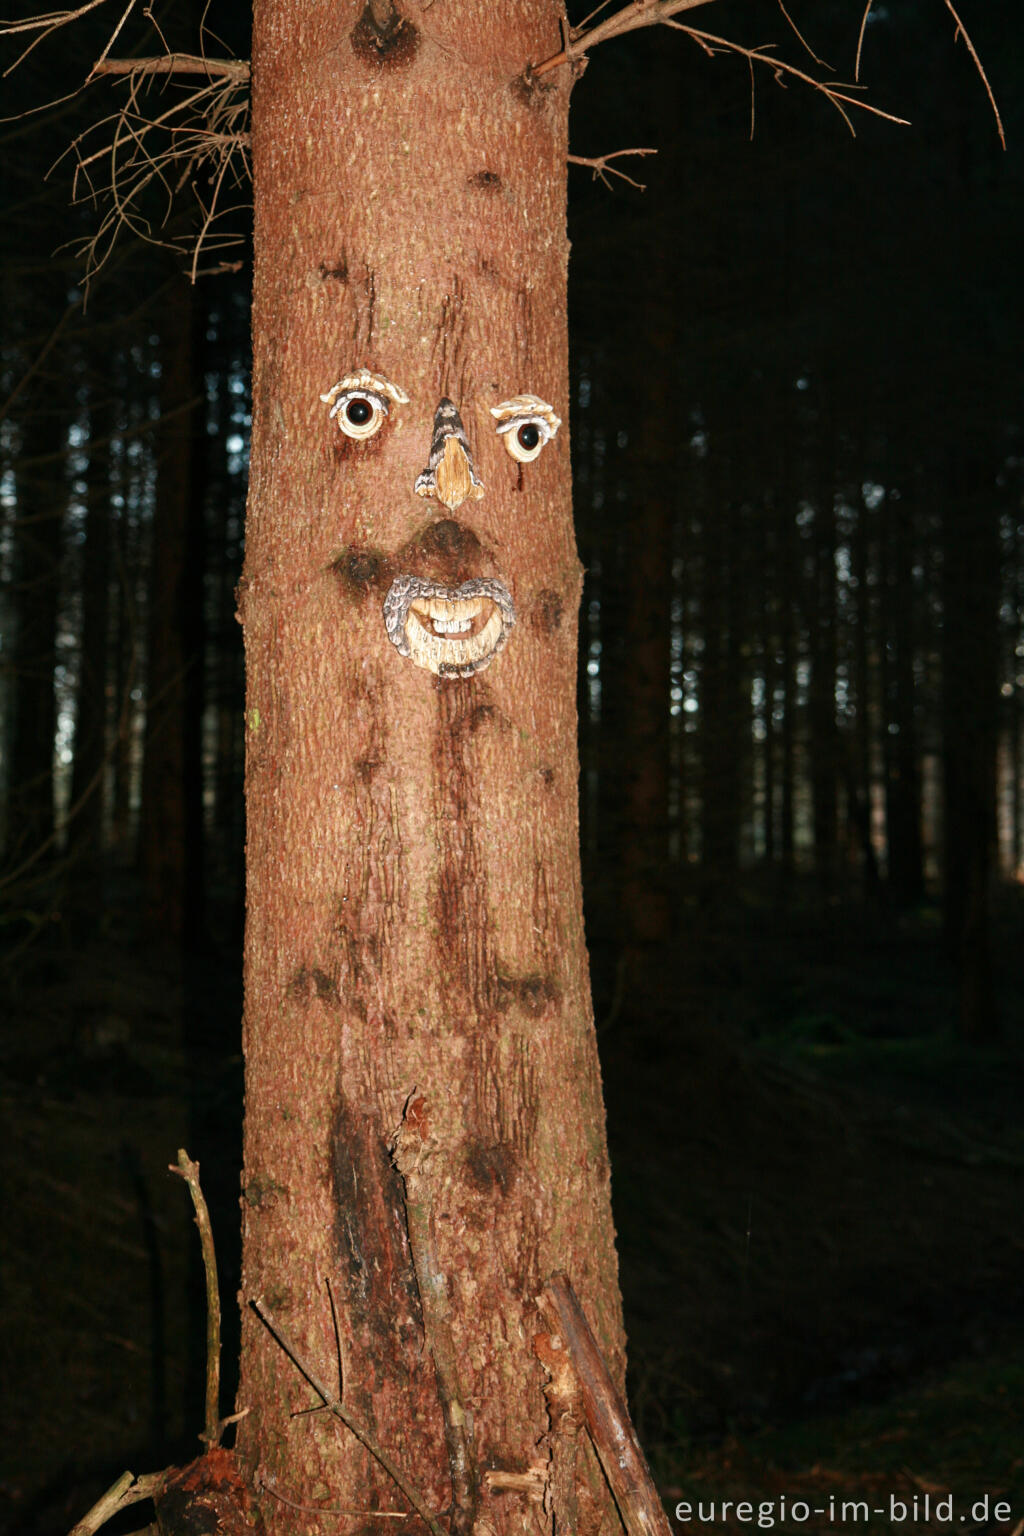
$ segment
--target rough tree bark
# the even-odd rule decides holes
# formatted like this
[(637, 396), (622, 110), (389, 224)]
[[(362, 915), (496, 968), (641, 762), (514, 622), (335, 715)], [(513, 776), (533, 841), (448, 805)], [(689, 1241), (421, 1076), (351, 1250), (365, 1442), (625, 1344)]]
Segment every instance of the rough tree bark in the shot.
[[(547, 1419), (535, 1297), (551, 1271), (567, 1271), (620, 1378), (623, 1351), (602, 1108), (582, 928), (576, 803), (575, 624), (581, 574), (572, 532), (566, 426), (531, 461), (517, 462), (506, 443), (530, 454), (544, 434), (536, 422), (500, 435), (491, 409), (527, 393), (567, 416), (565, 180), (568, 71), (531, 87), (522, 66), (557, 49), (561, 8), (554, 0), (524, 0), (499, 10), (480, 0), (401, 13), (384, 0), (263, 0), (255, 9), (252, 143), (256, 196), (252, 476), (240, 610), (247, 648), (248, 883), (243, 1298), (261, 1297), (310, 1363), (361, 1421), (456, 1532), (551, 1529), (540, 1495)], [(370, 1512), (409, 1506), (362, 1445), (325, 1413), (295, 1414), (319, 1401), (250, 1307), (243, 1322), (239, 1444), (271, 1531), (395, 1530)], [(580, 1462), (580, 1532), (617, 1519), (593, 1465)], [(431, 442), (446, 450), (425, 496)], [(337, 1303), (340, 1346), (336, 1350), (327, 1281)], [(458, 408), (477, 487), (450, 408)]]

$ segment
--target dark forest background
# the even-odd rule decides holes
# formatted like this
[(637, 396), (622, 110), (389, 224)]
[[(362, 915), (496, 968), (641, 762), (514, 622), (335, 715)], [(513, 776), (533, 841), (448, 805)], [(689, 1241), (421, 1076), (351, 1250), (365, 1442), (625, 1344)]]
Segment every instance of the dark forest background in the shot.
[[(1024, 1381), (1021, 1194), (1024, 985), (1024, 549), (1021, 279), (1024, 26), (1008, 2), (962, 7), (1006, 125), (1005, 152), (978, 73), (939, 0), (875, 6), (866, 26), (862, 74), (873, 103), (912, 120), (908, 128), (856, 114), (856, 138), (821, 96), (760, 70), (753, 100), (747, 66), (659, 28), (597, 48), (573, 98), (573, 153), (657, 146), (657, 158), (618, 161), (647, 191), (572, 169), (572, 429), (578, 545), (587, 572), (580, 631), (580, 801), (588, 931), (606, 1076), (636, 1415), (669, 1497), (863, 1487), (1014, 1495), (1024, 1518), (1024, 1476), (1012, 1418)], [(0, 788), (5, 1232), (3, 1356), (11, 1414), (0, 1518), (13, 1533), (65, 1530), (115, 1474), (187, 1455), (201, 1417), (202, 1300), (184, 1195), (162, 1171), (181, 1143), (201, 1159), (232, 1297), (241, 1109), (240, 944), (243, 916), (243, 659), (233, 593), (240, 572), (249, 430), (247, 188), (229, 188), (194, 287), (185, 276), (200, 209), (154, 184), (138, 209), (178, 253), (122, 232), (84, 302), (82, 254), (107, 205), (71, 201), (70, 142), (122, 102), (125, 86), (104, 82), (41, 113), (4, 121), (0, 397)], [(36, 50), (6, 82), (10, 114), (72, 91), (107, 36), (92, 15)], [(777, 9), (722, 0), (699, 24), (815, 69)], [(831, 0), (794, 18), (838, 78), (851, 79), (862, 6)], [(178, 6), (160, 17), (170, 48), (196, 49), (195, 14)], [(247, 55), (244, 16), (224, 5), (214, 52)], [(172, 107), (180, 87), (160, 80), (148, 99)], [(213, 171), (196, 188), (208, 208)]]

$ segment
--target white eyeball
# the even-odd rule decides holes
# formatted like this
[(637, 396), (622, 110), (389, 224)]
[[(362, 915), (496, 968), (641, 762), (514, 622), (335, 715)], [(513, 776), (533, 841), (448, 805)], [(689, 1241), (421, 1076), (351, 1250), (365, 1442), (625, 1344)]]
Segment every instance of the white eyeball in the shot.
[(561, 423), (550, 405), (533, 395), (519, 395), (491, 409), (491, 414), (499, 420), (496, 429), (511, 457), (521, 464), (531, 462), (537, 458), (545, 444), (554, 437)]

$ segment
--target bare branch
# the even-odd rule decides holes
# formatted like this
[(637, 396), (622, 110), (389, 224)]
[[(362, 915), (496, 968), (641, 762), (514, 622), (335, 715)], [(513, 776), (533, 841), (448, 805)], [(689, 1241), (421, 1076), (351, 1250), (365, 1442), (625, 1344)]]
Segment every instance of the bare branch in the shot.
[(135, 59), (103, 59), (95, 64), (90, 73), (90, 79), (100, 75), (120, 76), (131, 75), (139, 76), (192, 73), (235, 80), (247, 80), (251, 72), (248, 60), (216, 59), (207, 59), (197, 55), (173, 54)]
[(632, 155), (643, 156), (656, 154), (657, 150), (653, 148), (635, 148), (616, 151), (597, 157), (583, 157), (570, 154), (567, 158), (568, 163), (591, 168), (593, 172), (593, 179), (599, 179), (610, 188), (609, 176), (617, 176), (641, 191), (646, 190), (646, 185), (640, 183), (617, 167), (609, 164), (611, 160), (624, 155)]
[[(577, 29), (559, 52), (538, 64), (527, 66), (527, 77), (534, 79), (563, 64), (570, 64), (583, 58), (590, 48), (607, 39), (639, 28), (662, 25), (684, 32), (700, 45), (711, 58), (716, 52), (729, 51), (747, 59), (750, 66), (756, 63), (769, 63), (781, 84), (783, 74), (798, 79), (825, 95), (854, 133), (854, 127), (844, 105), (853, 106), (891, 122), (904, 125), (907, 120), (885, 112), (845, 93), (856, 88), (836, 82), (823, 82), (790, 64), (767, 56), (765, 47), (748, 49), (727, 39), (699, 31), (672, 18), (710, 0), (633, 0), (633, 2), (587, 30)], [(807, 51), (820, 63), (798, 31), (780, 0), (780, 8)]]
[(669, 17), (710, 2), (710, 0), (633, 0), (633, 2), (588, 30), (574, 29), (570, 41), (557, 53), (538, 64), (529, 66), (528, 71), (531, 77), (536, 78), (563, 64), (571, 63), (583, 58), (588, 49), (607, 39), (635, 29), (662, 24)]
[(768, 54), (765, 47), (749, 49), (720, 36), (706, 33), (669, 19), (665, 24), (688, 35), (710, 56), (723, 52), (733, 53), (753, 63), (764, 64), (771, 68), (780, 84), (784, 76), (796, 78), (823, 95), (838, 112), (855, 136), (855, 128), (844, 106), (850, 106), (899, 125), (908, 125), (908, 120), (886, 112), (848, 93), (858, 87), (837, 82), (824, 82), (788, 63)]
[[(4, 72), (4, 76), (13, 72), (36, 46), (50, 37), (54, 32), (78, 19), (107, 1), (105, 0), (89, 0), (80, 7), (71, 11), (45, 13), (41, 16), (30, 18), (22, 23), (0, 23), (0, 37), (35, 31), (35, 36), (22, 52)], [(135, 0), (128, 0), (128, 5), (111, 33), (101, 56), (104, 57), (119, 34), (135, 4)]]
[[(193, 280), (198, 276), (203, 254), (211, 255), (242, 238), (229, 233), (213, 235), (213, 225), (237, 207), (224, 207), (224, 192), (248, 184), (248, 101), (245, 86), (249, 70), (246, 61), (214, 60), (208, 69), (200, 57), (167, 55), (154, 59), (105, 61), (99, 72), (122, 76), (128, 84), (125, 105), (80, 135), (69, 148), (76, 161), (73, 183), (74, 199), (109, 197), (109, 204), (92, 236), (77, 246), (85, 257), (90, 280), (107, 260), (120, 233), (126, 229), (142, 240), (188, 254)], [(159, 115), (153, 116), (144, 98), (153, 77), (203, 74), (205, 78), (188, 87)], [(200, 220), (199, 233), (170, 237), (163, 233), (177, 195), (191, 180)], [(101, 187), (92, 185), (93, 167), (105, 161), (107, 167)], [(145, 198), (158, 191), (164, 199), (163, 212), (151, 210)], [(99, 140), (100, 148), (87, 148)]]
[(956, 36), (962, 37), (983, 83), (996, 121), (998, 135), (1004, 151), (1007, 146), (1002, 122), (994, 95), (976, 50), (951, 0), (944, 1), (956, 24)]
[(0, 37), (32, 31), (41, 31), (48, 33), (74, 21), (106, 2), (106, 0), (89, 0), (75, 10), (50, 12), (16, 23), (0, 22)]

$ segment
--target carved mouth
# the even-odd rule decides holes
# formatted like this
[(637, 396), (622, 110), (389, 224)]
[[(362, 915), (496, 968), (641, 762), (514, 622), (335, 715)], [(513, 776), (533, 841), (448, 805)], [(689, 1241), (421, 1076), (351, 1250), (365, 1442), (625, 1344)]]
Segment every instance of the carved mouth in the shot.
[(485, 668), (504, 646), (515, 621), (515, 610), (510, 594), (502, 582), (492, 579), (471, 580), (454, 589), (405, 574), (394, 580), (383, 603), (387, 634), (398, 651), (416, 664), (442, 678), (468, 676)]

